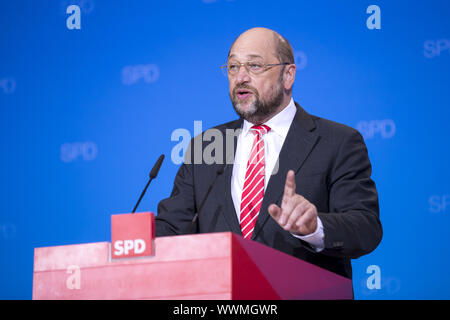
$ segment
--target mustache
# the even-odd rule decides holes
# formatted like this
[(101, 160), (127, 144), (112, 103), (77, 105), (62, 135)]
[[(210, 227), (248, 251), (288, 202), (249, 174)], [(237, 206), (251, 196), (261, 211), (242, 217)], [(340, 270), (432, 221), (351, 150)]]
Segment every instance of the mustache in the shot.
[(236, 96), (236, 91), (241, 89), (245, 89), (252, 92), (252, 93), (256, 95), (254, 96), (259, 96), (258, 91), (254, 88), (250, 86), (244, 85), (238, 85), (240, 86), (236, 86), (233, 90), (233, 95)]

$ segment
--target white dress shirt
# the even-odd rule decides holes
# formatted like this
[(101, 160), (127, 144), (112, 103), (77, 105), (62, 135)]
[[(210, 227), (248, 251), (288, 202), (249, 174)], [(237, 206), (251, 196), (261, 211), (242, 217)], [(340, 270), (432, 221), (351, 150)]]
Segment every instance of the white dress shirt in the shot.
[[(262, 136), (265, 144), (265, 174), (264, 187), (266, 191), (268, 183), (278, 159), (279, 155), (281, 149), (297, 110), (292, 98), (287, 107), (264, 124), (272, 128), (269, 132)], [(253, 124), (244, 119), (242, 131), (238, 138), (231, 181), (231, 193), (238, 220), (240, 222), (240, 210), (242, 191), (244, 183), (248, 159), (251, 151), (254, 139), (254, 135), (249, 131)], [(318, 252), (324, 249), (324, 236), (322, 223), (318, 217), (318, 222), (316, 230), (311, 234), (305, 236), (291, 235), (307, 242)]]

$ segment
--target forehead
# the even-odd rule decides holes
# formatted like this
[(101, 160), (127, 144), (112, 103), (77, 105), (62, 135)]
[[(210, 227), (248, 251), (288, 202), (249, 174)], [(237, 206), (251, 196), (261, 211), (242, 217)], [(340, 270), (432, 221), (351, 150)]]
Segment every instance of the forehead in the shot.
[(234, 58), (240, 60), (261, 58), (267, 60), (267, 59), (275, 57), (274, 41), (272, 35), (251, 34), (249, 35), (241, 35), (234, 43), (229, 53), (228, 59)]

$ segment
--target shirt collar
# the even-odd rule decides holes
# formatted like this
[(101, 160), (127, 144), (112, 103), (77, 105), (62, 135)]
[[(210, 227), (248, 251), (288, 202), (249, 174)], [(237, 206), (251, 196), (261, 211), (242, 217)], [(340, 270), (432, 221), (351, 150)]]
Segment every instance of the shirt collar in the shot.
[[(266, 122), (264, 124), (270, 127), (271, 129), (269, 133), (273, 132), (274, 133), (284, 138), (286, 137), (291, 124), (293, 120), (297, 110), (294, 102), (292, 98), (291, 99), (287, 107), (286, 107), (280, 112)], [(242, 135), (248, 135), (250, 128), (254, 125), (250, 122), (244, 119), (243, 130)]]

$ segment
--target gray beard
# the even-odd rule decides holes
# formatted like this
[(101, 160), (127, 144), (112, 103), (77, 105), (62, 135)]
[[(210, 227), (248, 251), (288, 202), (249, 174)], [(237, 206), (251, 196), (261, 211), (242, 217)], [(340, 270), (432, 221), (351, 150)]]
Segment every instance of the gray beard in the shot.
[[(273, 97), (266, 101), (262, 100), (257, 93), (252, 90), (255, 96), (255, 101), (249, 106), (248, 110), (244, 111), (240, 106), (235, 94), (232, 96), (230, 96), (232, 104), (235, 110), (239, 117), (244, 119), (254, 124), (260, 124), (265, 119), (276, 112), (282, 102), (284, 97), (283, 89), (280, 84)], [(241, 86), (234, 89), (244, 88), (245, 86)]]

